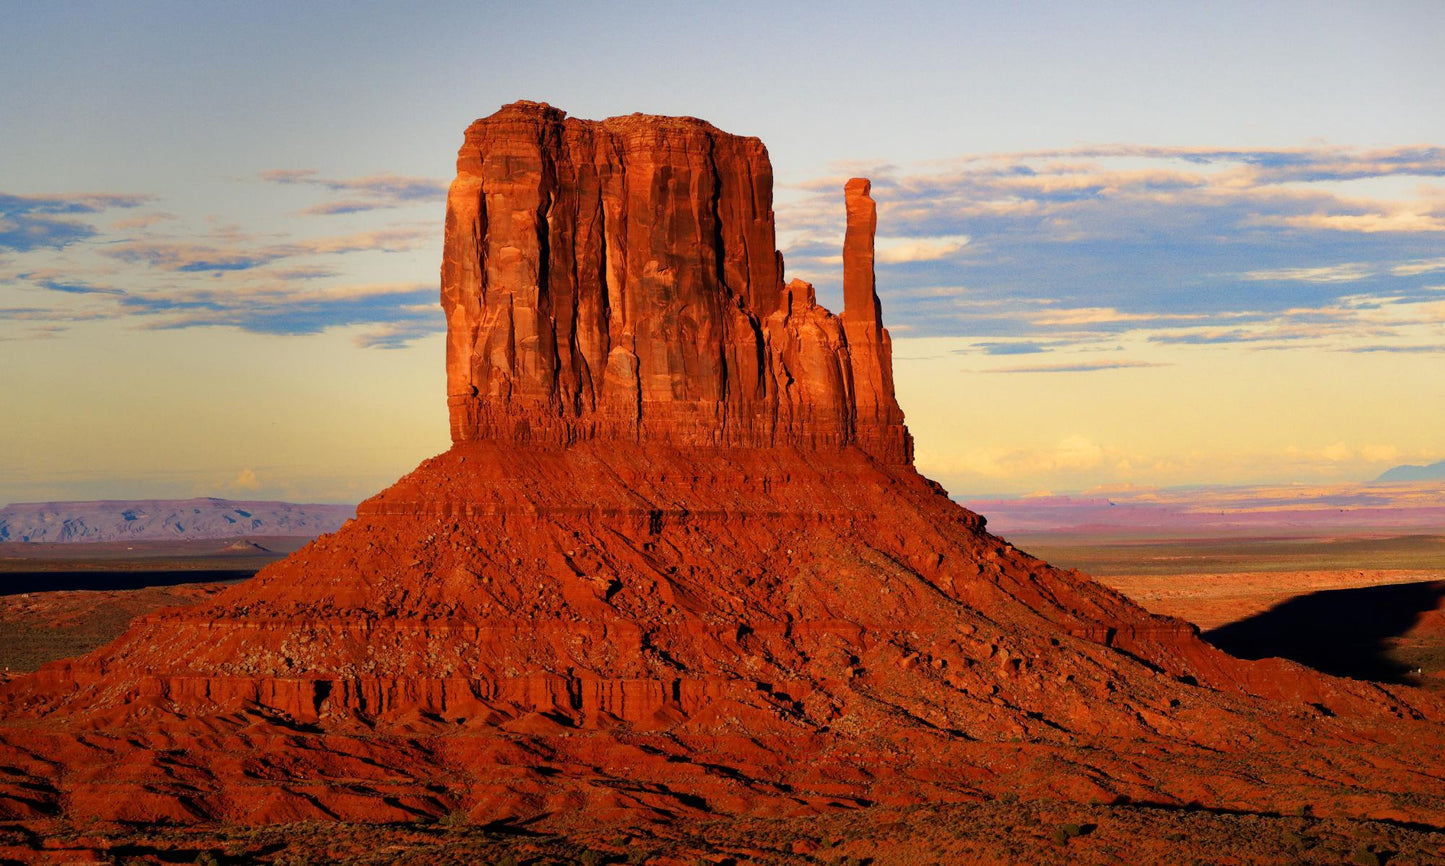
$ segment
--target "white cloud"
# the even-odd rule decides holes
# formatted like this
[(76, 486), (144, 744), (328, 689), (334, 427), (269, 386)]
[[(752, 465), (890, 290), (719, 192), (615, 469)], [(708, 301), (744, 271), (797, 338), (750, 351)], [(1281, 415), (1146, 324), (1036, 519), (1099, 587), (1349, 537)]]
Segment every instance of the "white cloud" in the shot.
[(1345, 263), (1336, 265), (1314, 267), (1284, 268), (1251, 271), (1240, 274), (1243, 278), (1254, 281), (1296, 281), (1316, 283), (1355, 282), (1372, 275), (1375, 269), (1367, 263)]
[(1445, 258), (1410, 261), (1390, 268), (1391, 273), (1397, 276), (1411, 276), (1445, 270)]
[(1254, 225), (1278, 225), (1292, 228), (1315, 229), (1362, 233), (1401, 232), (1405, 233), (1445, 231), (1445, 220), (1432, 215), (1409, 212), (1389, 213), (1341, 214), (1314, 214), (1287, 216), (1263, 215), (1251, 218), (1249, 222)]
[(254, 491), (259, 490), (262, 486), (261, 480), (255, 471), (250, 468), (244, 468), (230, 483), (228, 487), (235, 491)]
[(1093, 470), (1105, 464), (1128, 458), (1111, 452), (1083, 435), (1075, 434), (1063, 438), (1052, 447), (1033, 450), (976, 449), (960, 453), (947, 454), (920, 450), (918, 462), (923, 471), (945, 475), (971, 474), (996, 479), (1008, 479), (1060, 473), (1066, 474)]

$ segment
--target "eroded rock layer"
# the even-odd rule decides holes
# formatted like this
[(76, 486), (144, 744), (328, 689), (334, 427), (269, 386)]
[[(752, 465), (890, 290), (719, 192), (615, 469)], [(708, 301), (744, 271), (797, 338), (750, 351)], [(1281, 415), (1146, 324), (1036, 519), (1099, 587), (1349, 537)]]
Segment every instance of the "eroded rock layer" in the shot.
[(886, 340), (873, 287), (873, 212), (865, 180), (848, 187), (848, 296), (841, 321), (816, 304), (809, 285), (784, 285), (772, 211), (772, 169), (761, 141), (725, 133), (698, 119), (633, 116), (596, 122), (572, 119), (542, 103), (515, 103), (468, 127), (448, 201), (441, 299), (448, 318), (448, 394), (453, 441), (487, 438), (560, 443), (595, 437), (692, 445), (860, 445), (883, 461), (907, 463), (911, 447), (893, 393)]
[[(145, 616), (111, 646), (0, 686), (0, 818), (36, 821), (48, 815), (126, 821), (414, 820), (462, 810), (480, 822), (563, 814), (605, 820), (814, 810), (1018, 794), (1276, 812), (1301, 809), (1445, 826), (1445, 738), (1439, 701), (1419, 691), (1330, 678), (1278, 660), (1239, 662), (1203, 642), (1191, 624), (1150, 614), (1079, 573), (1058, 570), (1013, 548), (911, 467), (873, 284), (871, 242), (875, 213), (866, 181), (848, 184), (844, 316), (817, 308), (805, 284), (779, 285), (762, 146), (690, 120), (633, 117), (581, 124), (543, 106), (522, 103), (471, 127), (451, 199), (445, 284), (455, 445), (360, 506), (355, 520), (206, 603)], [(565, 264), (584, 260), (599, 267), (589, 290)]]

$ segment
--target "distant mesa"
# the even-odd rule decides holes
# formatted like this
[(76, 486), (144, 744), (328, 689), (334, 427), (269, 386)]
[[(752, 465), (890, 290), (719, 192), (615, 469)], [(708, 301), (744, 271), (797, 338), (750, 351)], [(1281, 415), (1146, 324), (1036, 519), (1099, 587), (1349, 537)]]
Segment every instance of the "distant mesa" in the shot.
[(312, 537), (339, 529), (355, 512), (354, 505), (302, 504), (273, 501), (238, 501), (210, 498), (181, 500), (132, 500), (17, 503), (0, 508), (0, 542), (56, 543), (202, 540), (251, 537)]
[(1283, 660), (1238, 661), (1203, 641), (1191, 623), (1151, 614), (1078, 572), (1059, 570), (1009, 545), (912, 467), (912, 442), (894, 396), (890, 342), (873, 282), (875, 207), (866, 179), (838, 190), (845, 221), (843, 314), (819, 307), (809, 284), (785, 280), (774, 228), (771, 167), (763, 144), (690, 118), (640, 116), (581, 121), (543, 103), (516, 102), (467, 128), (448, 202), (441, 286), (452, 446), (358, 506), (356, 519), (204, 603), (144, 616), (110, 646), (0, 685), (0, 819), (150, 822), (411, 821), (459, 815), (479, 825), (605, 824), (726, 815), (777, 815), (1011, 796), (1277, 813), (1300, 809), (1445, 826), (1445, 705), (1421, 691), (1328, 677)]
[(1114, 491), (1108, 499), (1097, 497), (1042, 496), (963, 501), (964, 507), (989, 514), (989, 529), (1012, 539), (1019, 533), (1072, 533), (1098, 536), (1215, 533), (1224, 537), (1376, 531), (1436, 533), (1445, 523), (1445, 493), (1422, 496), (1412, 489), (1394, 490), (1363, 484), (1332, 484), (1311, 488), (1294, 485), (1230, 486)]
[(1394, 467), (1383, 473), (1375, 480), (1382, 483), (1395, 482), (1413, 482), (1445, 480), (1445, 460), (1427, 465), (1403, 465)]

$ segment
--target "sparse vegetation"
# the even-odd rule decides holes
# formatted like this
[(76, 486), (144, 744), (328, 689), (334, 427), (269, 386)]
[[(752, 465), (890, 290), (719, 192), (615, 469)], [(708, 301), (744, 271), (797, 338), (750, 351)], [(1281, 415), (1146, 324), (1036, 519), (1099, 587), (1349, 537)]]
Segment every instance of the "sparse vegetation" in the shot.
[(600, 866), (608, 860), (608, 855), (601, 851), (593, 849), (584, 849), (578, 857), (578, 862), (585, 866)]
[(1083, 835), (1084, 830), (1082, 825), (1075, 823), (1066, 823), (1058, 826), (1052, 833), (1055, 843), (1062, 845), (1072, 839)]
[(1354, 849), (1351, 855), (1350, 863), (1356, 866), (1382, 866), (1383, 861), (1380, 855), (1365, 845), (1360, 845)]
[[(1233, 814), (1198, 807), (1188, 811), (1136, 805), (1086, 805), (1025, 799), (1006, 805), (999, 800), (918, 807), (872, 807), (793, 818), (684, 819), (658, 826), (570, 830), (535, 822), (521, 831), (473, 821), (443, 831), (441, 822), (379, 825), (312, 822), (266, 827), (225, 826), (132, 828), (109, 835), (93, 826), (76, 826), (44, 838), (44, 844), (79, 851), (88, 849), (132, 866), (178, 863), (260, 864), (264, 865), (429, 866), (550, 866), (662, 862), (719, 866), (729, 863), (769, 862), (787, 866), (870, 866), (872, 862), (1002, 863), (1006, 862), (1189, 863), (1298, 863), (1320, 866), (1438, 862), (1445, 847), (1445, 833), (1345, 818), (1312, 818), (1306, 826), (1293, 814)], [(40, 845), (43, 838), (0, 827), (0, 857), (27, 862), (18, 852)]]
[(469, 822), (469, 817), (466, 811), (459, 809), (455, 809), (440, 817), (437, 821), (438, 825), (448, 828), (456, 828), (466, 826)]

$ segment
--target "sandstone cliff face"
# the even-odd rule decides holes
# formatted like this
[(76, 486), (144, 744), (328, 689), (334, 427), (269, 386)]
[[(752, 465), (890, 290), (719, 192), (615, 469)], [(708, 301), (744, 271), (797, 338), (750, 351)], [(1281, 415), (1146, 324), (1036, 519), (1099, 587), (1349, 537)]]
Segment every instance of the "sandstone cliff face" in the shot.
[(763, 148), (693, 120), (635, 117), (584, 124), (538, 104), (515, 104), (470, 128), (449, 210), (443, 301), (449, 317), (448, 376), (455, 445), (358, 507), (356, 520), (202, 605), (150, 614), (108, 647), (0, 685), (0, 819), (33, 821), (47, 815), (126, 821), (416, 820), (464, 809), (479, 823), (549, 814), (599, 822), (720, 813), (769, 814), (1018, 794), (1281, 812), (1309, 803), (1318, 814), (1366, 815), (1445, 825), (1443, 706), (1424, 692), (1325, 677), (1282, 661), (1240, 662), (1207, 645), (1188, 622), (1152, 615), (1079, 573), (1056, 569), (1010, 546), (911, 467), (872, 280), (873, 205), (866, 180), (848, 183), (844, 315), (818, 308), (806, 283), (780, 285)]
[(772, 169), (761, 141), (730, 135), (696, 119), (633, 116), (597, 122), (575, 120), (542, 103), (515, 103), (468, 127), (448, 200), (442, 298), (448, 321), (448, 396), (453, 440), (490, 439), (565, 443), (595, 437), (689, 445), (860, 445), (886, 463), (908, 463), (911, 445), (893, 394), (887, 344), (872, 283), (873, 214), (865, 180), (848, 186), (848, 294), (842, 321), (817, 305), (809, 285), (783, 282), (772, 211)]

